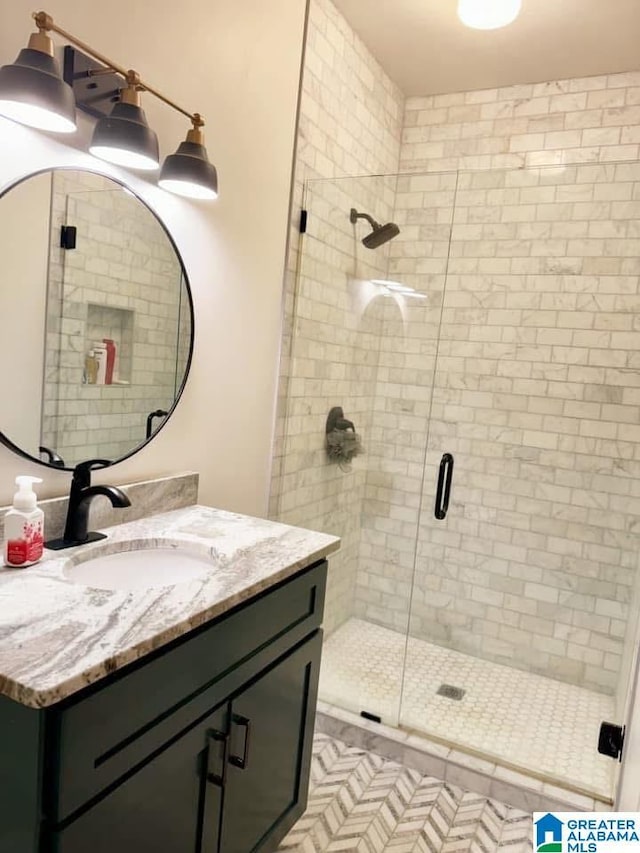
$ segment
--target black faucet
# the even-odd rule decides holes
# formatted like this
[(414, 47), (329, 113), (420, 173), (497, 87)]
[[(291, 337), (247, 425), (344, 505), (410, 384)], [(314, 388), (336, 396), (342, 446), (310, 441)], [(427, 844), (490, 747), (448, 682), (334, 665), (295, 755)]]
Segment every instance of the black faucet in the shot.
[(45, 543), (46, 547), (53, 550), (59, 550), (104, 539), (106, 535), (101, 533), (88, 531), (88, 519), (90, 504), (93, 498), (99, 495), (105, 496), (110, 500), (113, 507), (123, 508), (131, 505), (129, 498), (122, 490), (115, 486), (101, 485), (90, 486), (91, 469), (107, 467), (112, 463), (108, 460), (95, 459), (78, 464), (74, 470), (69, 498), (68, 509), (64, 533), (61, 539), (52, 540)]

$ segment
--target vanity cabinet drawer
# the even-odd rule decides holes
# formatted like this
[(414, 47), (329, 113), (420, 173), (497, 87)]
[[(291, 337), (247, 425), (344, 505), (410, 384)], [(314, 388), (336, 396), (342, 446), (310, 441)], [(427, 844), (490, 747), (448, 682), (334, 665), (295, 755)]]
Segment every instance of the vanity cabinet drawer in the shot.
[(276, 659), (319, 627), (322, 620), (327, 563), (323, 561), (196, 631), (119, 672), (79, 700), (53, 709), (49, 731), (57, 759), (49, 764), (58, 768), (48, 786), (50, 793), (46, 811), (53, 826), (65, 820), (77, 810), (144, 764), (153, 753), (212, 709)]

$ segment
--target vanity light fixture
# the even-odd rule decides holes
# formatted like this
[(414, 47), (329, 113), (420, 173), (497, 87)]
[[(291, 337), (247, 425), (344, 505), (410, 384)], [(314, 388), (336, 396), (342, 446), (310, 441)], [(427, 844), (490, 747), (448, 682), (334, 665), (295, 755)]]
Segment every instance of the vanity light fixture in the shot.
[(149, 126), (141, 106), (141, 100), (139, 88), (139, 74), (130, 70), (127, 75), (127, 87), (120, 90), (120, 99), (115, 104), (110, 114), (99, 119), (95, 127), (91, 144), (89, 150), (94, 156), (124, 167), (143, 170), (155, 170), (159, 168), (159, 147), (157, 135)]
[(458, 17), (466, 26), (476, 29), (488, 30), (500, 28), (512, 23), (519, 15), (521, 8), (522, 0), (458, 0)]
[(189, 130), (185, 141), (181, 143), (175, 153), (166, 157), (159, 176), (159, 186), (174, 193), (188, 197), (207, 200), (212, 200), (216, 198), (218, 193), (218, 183), (216, 167), (209, 161), (204, 142), (203, 123), (199, 114), (194, 114), (193, 119), (193, 128)]
[(27, 48), (22, 49), (14, 63), (0, 68), (0, 114), (15, 121), (38, 129), (60, 133), (70, 133), (76, 130), (75, 101), (72, 89), (62, 78), (58, 62), (55, 58), (52, 39), (41, 28), (38, 33), (31, 34)]
[(86, 76), (114, 73), (126, 81), (109, 115), (99, 118), (94, 130), (90, 150), (93, 155), (125, 167), (151, 171), (160, 167), (158, 138), (149, 126), (141, 106), (140, 93), (146, 91), (188, 118), (193, 126), (174, 154), (167, 157), (160, 173), (159, 185), (169, 191), (197, 199), (215, 199), (218, 193), (217, 173), (206, 152), (203, 132), (204, 120), (200, 114), (189, 112), (141, 79), (137, 72), (125, 69), (55, 24), (51, 16), (42, 11), (32, 14), (39, 32), (31, 35), (28, 47), (21, 51), (15, 63), (0, 68), (0, 114), (18, 122), (49, 131), (67, 133), (76, 130), (74, 93), (72, 87), (64, 81), (54, 55), (53, 44), (48, 32), (55, 32), (105, 67), (86, 72)]

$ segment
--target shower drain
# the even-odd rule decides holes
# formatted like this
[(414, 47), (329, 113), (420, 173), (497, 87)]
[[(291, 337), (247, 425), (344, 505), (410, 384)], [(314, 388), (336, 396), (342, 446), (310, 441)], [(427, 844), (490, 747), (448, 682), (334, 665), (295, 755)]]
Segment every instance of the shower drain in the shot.
[(437, 691), (437, 695), (443, 696), (447, 698), (459, 701), (463, 698), (466, 692), (464, 689), (448, 684), (441, 684)]

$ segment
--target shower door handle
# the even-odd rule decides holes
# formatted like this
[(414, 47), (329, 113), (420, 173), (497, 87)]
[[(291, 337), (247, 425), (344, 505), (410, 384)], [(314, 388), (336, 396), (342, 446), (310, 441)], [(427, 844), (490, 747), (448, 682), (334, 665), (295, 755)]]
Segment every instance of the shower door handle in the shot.
[(439, 468), (434, 514), (436, 519), (443, 520), (447, 514), (449, 503), (454, 463), (454, 459), (451, 454), (445, 453), (442, 457)]

